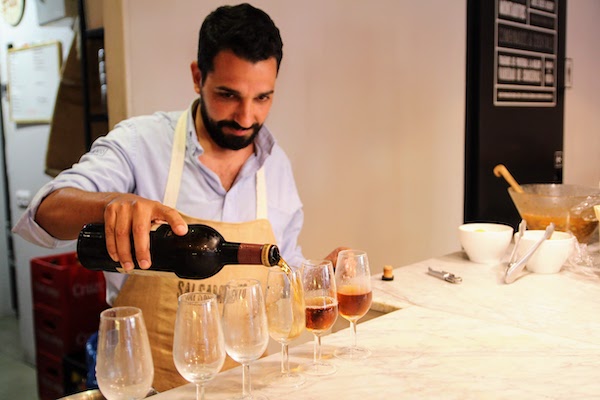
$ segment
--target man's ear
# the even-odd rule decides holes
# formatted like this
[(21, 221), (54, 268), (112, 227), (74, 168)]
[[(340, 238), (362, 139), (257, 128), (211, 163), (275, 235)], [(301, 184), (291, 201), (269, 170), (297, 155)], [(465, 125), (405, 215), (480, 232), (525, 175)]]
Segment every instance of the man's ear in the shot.
[(200, 90), (202, 85), (202, 75), (200, 70), (199, 69), (197, 61), (193, 61), (190, 66), (192, 77), (194, 84), (194, 89), (197, 94), (200, 94)]

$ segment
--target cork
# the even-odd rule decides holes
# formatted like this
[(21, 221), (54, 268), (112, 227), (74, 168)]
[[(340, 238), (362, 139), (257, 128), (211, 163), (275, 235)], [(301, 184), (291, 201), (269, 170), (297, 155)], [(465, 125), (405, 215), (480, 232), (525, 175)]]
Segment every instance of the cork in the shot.
[(394, 278), (393, 271), (393, 267), (390, 265), (385, 265), (383, 269), (383, 271), (382, 280), (389, 281), (393, 280)]

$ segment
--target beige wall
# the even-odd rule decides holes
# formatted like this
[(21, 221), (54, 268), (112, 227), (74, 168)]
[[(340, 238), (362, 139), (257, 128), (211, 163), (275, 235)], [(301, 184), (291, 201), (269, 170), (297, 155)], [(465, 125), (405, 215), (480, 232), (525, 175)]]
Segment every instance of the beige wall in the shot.
[(564, 144), (565, 162), (563, 179), (565, 183), (574, 183), (598, 187), (600, 183), (600, 81), (598, 75), (600, 68), (600, 25), (597, 21), (600, 17), (600, 2), (596, 0), (568, 0), (566, 44), (566, 57), (573, 59), (573, 86), (565, 90), (565, 118), (564, 127), (565, 135)]
[[(253, 3), (270, 14), (281, 29), (284, 41), (284, 59), (278, 82), (276, 100), (268, 124), (292, 160), (298, 185), (305, 207), (306, 223), (300, 240), (306, 257), (320, 257), (339, 244), (365, 249), (369, 253), (374, 271), (380, 271), (384, 264), (400, 265), (456, 250), (459, 246), (455, 232), (463, 217), (463, 183), (466, 33), (466, 1), (330, 0), (326, 1), (310, 0), (304, 1), (258, 0)], [(117, 89), (127, 91), (126, 104), (118, 109), (127, 116), (187, 107), (194, 96), (188, 64), (196, 57), (197, 30), (205, 15), (224, 2), (216, 1), (109, 0), (122, 5), (124, 61), (119, 67), (122, 82)], [(596, 38), (600, 36), (593, 20), (598, 14), (599, 3), (592, 0), (579, 0), (568, 4), (567, 55), (575, 59), (574, 87), (566, 92), (565, 127), (565, 183), (578, 183), (596, 186), (600, 180), (599, 121), (600, 92), (594, 71), (598, 71), (600, 56)]]
[[(339, 0), (301, 2), (265, 0), (252, 3), (268, 12), (280, 28), (284, 41), (284, 58), (277, 87), (276, 100), (268, 124), (292, 160), (299, 189), (304, 203), (306, 219), (301, 241), (306, 257), (322, 257), (336, 245), (347, 245), (368, 250), (374, 271), (380, 271), (384, 264), (400, 265), (458, 249), (454, 231), (462, 218), (466, 5), (465, 1), (378, 1), (374, 2)], [(128, 0), (123, 3), (125, 45), (128, 49), (124, 71), (129, 92), (129, 115), (138, 115), (164, 109), (179, 109), (187, 106), (194, 97), (189, 65), (196, 55), (197, 31), (205, 15), (223, 2), (180, 0), (175, 2)]]

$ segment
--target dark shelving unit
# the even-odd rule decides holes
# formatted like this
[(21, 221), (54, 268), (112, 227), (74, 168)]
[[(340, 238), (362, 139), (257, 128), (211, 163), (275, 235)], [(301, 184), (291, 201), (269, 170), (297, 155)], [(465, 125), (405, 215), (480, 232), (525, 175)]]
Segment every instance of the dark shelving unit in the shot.
[[(98, 136), (98, 132), (94, 127), (95, 124), (102, 124), (103, 128), (100, 133), (106, 133), (108, 122), (108, 114), (106, 108), (105, 96), (102, 95), (101, 85), (105, 85), (105, 80), (99, 70), (97, 75), (90, 73), (93, 62), (100, 67), (100, 62), (97, 49), (104, 48), (104, 28), (87, 29), (85, 2), (84, 0), (78, 0), (80, 32), (81, 64), (81, 74), (83, 94), (84, 122), (84, 130), (86, 150), (89, 150), (94, 139)], [(94, 53), (97, 57), (92, 57)]]

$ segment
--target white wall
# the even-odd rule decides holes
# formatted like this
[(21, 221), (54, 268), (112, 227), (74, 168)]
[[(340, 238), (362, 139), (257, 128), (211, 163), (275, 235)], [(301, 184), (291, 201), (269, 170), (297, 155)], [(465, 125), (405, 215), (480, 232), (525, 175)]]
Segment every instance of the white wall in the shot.
[[(384, 264), (399, 265), (455, 250), (458, 245), (455, 235), (456, 226), (462, 221), (465, 91), (466, 1), (458, 1), (336, 0), (295, 2), (289, 1), (262, 0), (252, 2), (269, 13), (281, 30), (284, 42), (284, 57), (277, 85), (275, 103), (267, 123), (291, 158), (307, 218), (300, 240), (306, 257), (322, 257), (339, 244), (365, 249), (369, 254), (374, 272), (382, 269)], [(195, 96), (188, 65), (196, 56), (198, 30), (204, 16), (224, 2), (184, 0), (167, 3), (157, 0), (126, 0), (124, 6), (127, 83), (129, 90), (130, 115), (187, 107)]]
[[(2, 102), (4, 118), (4, 132), (6, 140), (6, 153), (8, 180), (12, 220), (14, 224), (24, 210), (16, 207), (16, 190), (27, 190), (34, 194), (50, 178), (44, 174), (45, 157), (50, 126), (46, 124), (30, 125), (17, 125), (10, 121), (8, 103), (4, 98)], [(70, 21), (63, 21), (60, 25), (42, 27), (37, 24), (36, 1), (25, 1), (25, 14), (20, 24), (15, 27), (10, 26), (2, 20), (0, 24), (0, 74), (3, 84), (7, 83), (6, 49), (9, 42), (18, 48), (24, 45), (57, 40), (62, 42), (63, 57), (67, 54), (73, 36)], [(51, 251), (33, 245), (14, 235), (17, 281), (20, 331), (26, 360), (33, 363), (35, 358), (33, 327), (33, 319), (30, 280), (30, 262), (32, 258), (49, 254)], [(0, 277), (6, 276), (8, 267), (0, 263)], [(3, 300), (7, 295), (2, 285), (0, 296)], [(61, 248), (60, 252), (72, 250)]]

